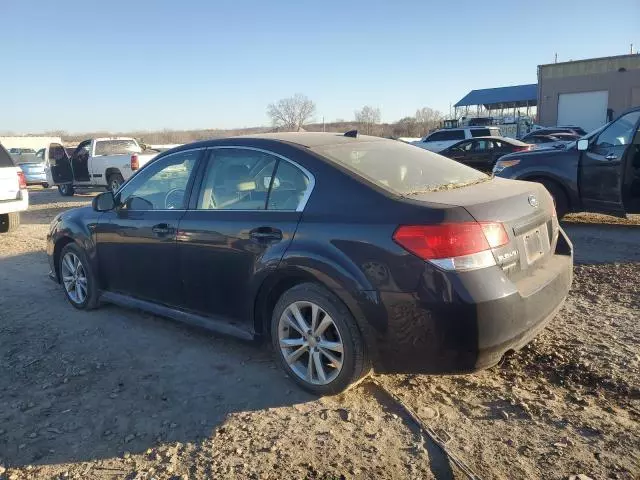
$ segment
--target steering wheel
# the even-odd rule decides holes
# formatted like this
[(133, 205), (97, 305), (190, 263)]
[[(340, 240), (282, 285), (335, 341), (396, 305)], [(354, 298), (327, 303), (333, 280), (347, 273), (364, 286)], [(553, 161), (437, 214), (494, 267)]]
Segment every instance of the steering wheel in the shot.
[(170, 190), (167, 194), (165, 198), (165, 209), (180, 209), (183, 207), (183, 203), (185, 194), (185, 189), (176, 188)]

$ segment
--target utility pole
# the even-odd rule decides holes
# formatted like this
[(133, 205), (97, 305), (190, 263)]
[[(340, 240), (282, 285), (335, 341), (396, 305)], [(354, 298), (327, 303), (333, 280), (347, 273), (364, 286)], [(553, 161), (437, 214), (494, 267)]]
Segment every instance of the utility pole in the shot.
[(555, 56), (554, 63), (557, 63), (558, 59), (558, 54), (556, 51)]
[(323, 130), (321, 131), (325, 132), (325, 118), (323, 115), (322, 120), (322, 126)]

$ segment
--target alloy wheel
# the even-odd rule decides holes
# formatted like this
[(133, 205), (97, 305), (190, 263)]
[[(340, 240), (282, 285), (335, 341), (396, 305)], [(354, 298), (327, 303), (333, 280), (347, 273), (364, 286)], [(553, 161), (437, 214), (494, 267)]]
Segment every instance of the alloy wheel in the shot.
[(78, 256), (71, 252), (67, 252), (64, 256), (61, 263), (61, 274), (65, 290), (72, 301), (77, 304), (82, 304), (87, 297), (88, 289), (88, 282), (86, 273), (83, 265)]
[(282, 356), (284, 360), (296, 376), (308, 383), (316, 385), (325, 385), (331, 383), (340, 374), (344, 360), (344, 344), (336, 323), (326, 311), (316, 304), (308, 301), (298, 301), (289, 305), (284, 311), (279, 319), (278, 330), (279, 344)]

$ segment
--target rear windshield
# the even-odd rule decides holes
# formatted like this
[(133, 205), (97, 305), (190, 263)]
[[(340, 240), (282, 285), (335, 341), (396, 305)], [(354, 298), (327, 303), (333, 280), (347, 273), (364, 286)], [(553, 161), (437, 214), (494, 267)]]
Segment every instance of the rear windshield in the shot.
[(136, 153), (140, 153), (141, 149), (135, 141), (131, 139), (126, 140), (105, 140), (96, 142), (95, 151), (95, 156), (108, 155), (115, 155)]
[(13, 160), (9, 154), (6, 150), (1, 144), (0, 147), (0, 168), (5, 167), (13, 167), (15, 166)]
[(408, 195), (459, 187), (488, 180), (488, 176), (476, 170), (427, 150), (398, 141), (373, 141), (371, 142), (357, 142), (317, 147), (312, 150), (343, 166), (367, 180), (389, 191), (402, 195)]

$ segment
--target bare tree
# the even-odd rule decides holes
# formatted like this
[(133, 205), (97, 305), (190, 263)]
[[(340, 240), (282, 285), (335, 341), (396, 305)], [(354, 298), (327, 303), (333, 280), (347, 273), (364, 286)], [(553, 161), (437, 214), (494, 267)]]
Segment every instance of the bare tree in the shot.
[(416, 121), (419, 127), (419, 134), (423, 135), (432, 129), (438, 127), (440, 122), (443, 118), (443, 114), (440, 112), (429, 107), (424, 107), (417, 110), (415, 115)]
[(379, 108), (366, 105), (360, 110), (355, 111), (355, 121), (361, 124), (363, 128), (365, 134), (372, 134), (376, 125), (380, 123), (381, 119), (381, 113)]
[(392, 127), (393, 135), (397, 137), (416, 137), (420, 135), (420, 127), (417, 122), (415, 117), (409, 117), (405, 117), (397, 121)]
[(313, 101), (304, 95), (299, 93), (291, 97), (282, 99), (275, 103), (269, 104), (267, 108), (267, 114), (271, 119), (274, 126), (290, 131), (299, 131), (305, 123), (311, 120), (315, 112), (316, 107)]

